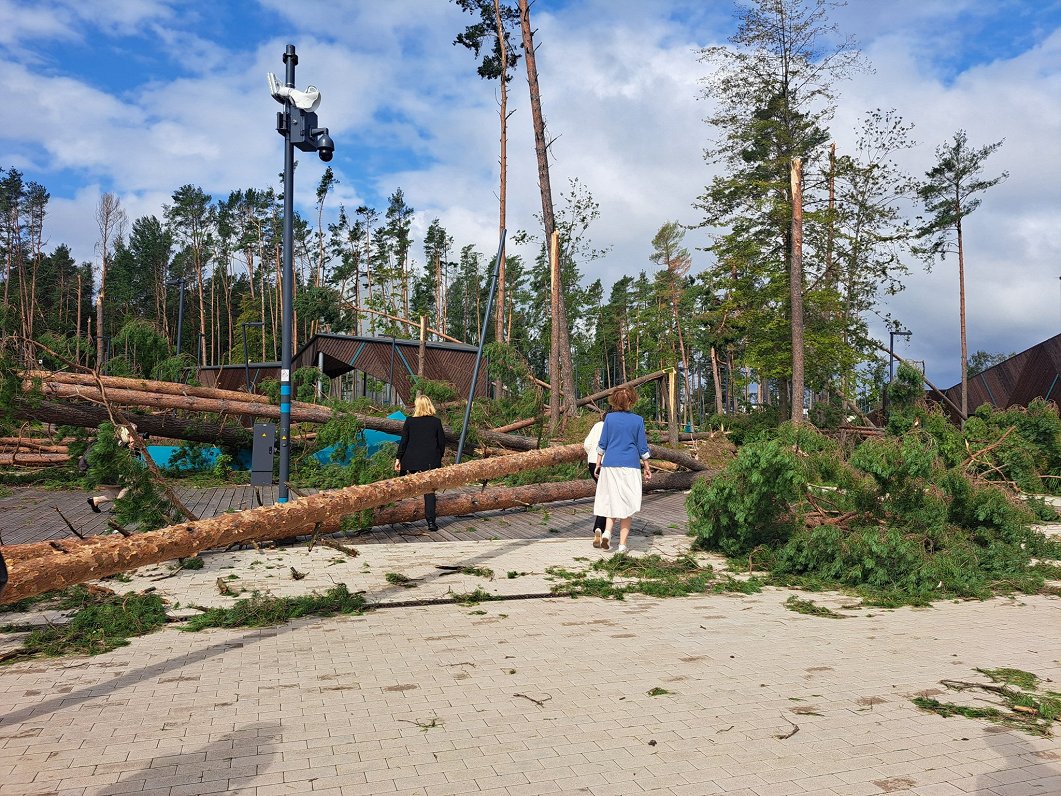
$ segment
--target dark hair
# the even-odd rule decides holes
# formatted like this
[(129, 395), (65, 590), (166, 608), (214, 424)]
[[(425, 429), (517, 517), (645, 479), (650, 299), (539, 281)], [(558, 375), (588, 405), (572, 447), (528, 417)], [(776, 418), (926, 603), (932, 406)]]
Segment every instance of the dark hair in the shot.
[(619, 411), (628, 411), (637, 403), (637, 395), (634, 389), (629, 387), (621, 387), (613, 392), (609, 397), (609, 403), (611, 407)]

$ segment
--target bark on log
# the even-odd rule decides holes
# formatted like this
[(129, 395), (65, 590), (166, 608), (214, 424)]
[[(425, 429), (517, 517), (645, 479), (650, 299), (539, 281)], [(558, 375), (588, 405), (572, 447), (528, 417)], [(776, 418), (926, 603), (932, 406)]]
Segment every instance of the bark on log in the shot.
[[(161, 394), (118, 388), (106, 388), (106, 399), (115, 405), (146, 407), (226, 414), (279, 418), (279, 406), (226, 399), (219, 400), (187, 395)], [(103, 397), (97, 386), (45, 382), (40, 386), (45, 395), (51, 397), (100, 401)], [(487, 445), (520, 451), (537, 450), (538, 444), (536, 439), (482, 430), (473, 433), (476, 440)], [(293, 403), (291, 410), (291, 422), (326, 422), (333, 416), (333, 410), (327, 406)], [(672, 462), (688, 469), (698, 471), (707, 469), (705, 465), (688, 454), (658, 445), (649, 445), (653, 458)], [(357, 421), (366, 428), (400, 436), (403, 425), (402, 421), (356, 414)], [(455, 447), (460, 436), (450, 429), (445, 429), (447, 444)]]
[(15, 452), (23, 450), (45, 453), (67, 453), (69, 447), (66, 442), (56, 442), (50, 439), (7, 437), (0, 437), (0, 448), (7, 452)]
[(464, 463), (434, 470), (318, 494), (291, 502), (172, 526), (157, 531), (134, 534), (128, 537), (97, 537), (83, 541), (50, 542), (52, 552), (28, 558), (13, 554), (21, 545), (3, 547), (3, 555), (9, 559), (9, 583), (0, 597), (0, 604), (8, 604), (30, 596), (147, 565), (194, 555), (204, 550), (227, 546), (236, 542), (257, 541), (307, 534), (330, 518), (380, 506), (414, 495), (503, 476), (524, 470), (580, 460), (585, 454), (580, 443), (528, 452), (524, 454)]
[(45, 466), (60, 464), (69, 461), (69, 454), (61, 453), (34, 453), (0, 453), (0, 465)]
[[(437, 497), (436, 512), (438, 516), (455, 516), (502, 509), (586, 498), (595, 495), (596, 483), (590, 479), (551, 483), (512, 487), (502, 487)], [(414, 521), (424, 519), (424, 501), (418, 497), (404, 500), (393, 505), (375, 510), (372, 520), (373, 526)], [(696, 479), (710, 477), (711, 473), (705, 472), (654, 473), (650, 481), (643, 485), (644, 492), (687, 490)]]
[(79, 373), (63, 371), (30, 371), (25, 374), (25, 378), (43, 383), (51, 383), (97, 387), (100, 382), (107, 389), (123, 389), (160, 394), (211, 398), (221, 400), (235, 400), (250, 403), (271, 404), (268, 396), (239, 391), (187, 385), (181, 383), (100, 375), (97, 383), (97, 377), (90, 373)]
[[(279, 406), (274, 404), (251, 402), (242, 399), (218, 398), (150, 392), (121, 388), (106, 387), (106, 399), (116, 406), (138, 406), (256, 417), (279, 417)], [(102, 401), (104, 397), (97, 386), (70, 384), (48, 381), (41, 384), (42, 394), (49, 398), (74, 399), (93, 401)], [(292, 405), (292, 421), (325, 422), (332, 417), (332, 410), (327, 407), (310, 404)], [(24, 386), (30, 388), (28, 381)]]
[[(208, 443), (234, 447), (244, 447), (251, 445), (251, 433), (236, 423), (223, 424), (196, 419), (186, 419), (163, 415), (137, 415), (126, 415), (136, 424), (140, 432), (159, 437)], [(19, 401), (11, 410), (12, 416), (18, 419), (34, 420), (53, 424), (97, 428), (101, 423), (111, 421), (107, 412), (103, 406), (72, 401), (44, 401), (29, 403)]]

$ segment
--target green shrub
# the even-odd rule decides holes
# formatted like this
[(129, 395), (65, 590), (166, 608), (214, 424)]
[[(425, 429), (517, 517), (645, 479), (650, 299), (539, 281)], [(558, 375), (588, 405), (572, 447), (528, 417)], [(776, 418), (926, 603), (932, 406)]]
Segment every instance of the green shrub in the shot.
[(696, 481), (686, 502), (690, 517), (690, 531), (696, 538), (695, 546), (705, 549), (717, 549), (729, 555), (740, 555), (759, 545), (772, 545), (785, 540), (797, 525), (795, 510), (807, 484), (797, 456), (778, 440), (749, 443), (739, 450), (735, 459), (712, 481)]

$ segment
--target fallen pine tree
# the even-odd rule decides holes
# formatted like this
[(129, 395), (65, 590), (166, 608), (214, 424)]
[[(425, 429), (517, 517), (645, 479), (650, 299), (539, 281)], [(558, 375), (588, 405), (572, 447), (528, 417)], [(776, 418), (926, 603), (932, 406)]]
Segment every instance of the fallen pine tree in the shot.
[[(437, 516), (457, 516), (502, 509), (586, 498), (595, 495), (596, 483), (590, 479), (558, 482), (511, 487), (499, 487), (450, 495), (440, 495), (437, 500)], [(410, 498), (389, 506), (379, 508), (374, 511), (371, 520), (371, 526), (409, 522), (424, 519), (424, 504), (420, 498)], [(645, 492), (687, 490), (700, 478), (711, 477), (707, 472), (678, 472), (674, 473), (654, 473), (650, 481), (646, 482), (643, 487)]]
[[(198, 418), (186, 418), (169, 415), (129, 413), (128, 416), (142, 434), (171, 439), (180, 439), (237, 448), (251, 445), (251, 433), (236, 422), (220, 422)], [(85, 428), (98, 428), (101, 423), (110, 422), (110, 416), (105, 407), (96, 403), (89, 403), (66, 399), (61, 401), (16, 401), (9, 409), (10, 416), (16, 419), (31, 420), (58, 425), (78, 426)]]
[[(0, 604), (7, 604), (38, 594), (148, 565), (196, 555), (200, 551), (248, 542), (310, 534), (341, 517), (432, 491), (501, 477), (525, 470), (577, 461), (586, 454), (579, 443), (484, 460), (478, 460), (365, 485), (358, 485), (305, 497), (292, 502), (170, 526), (159, 530), (119, 537), (111, 536), (3, 547), (10, 581), (0, 597)], [(26, 548), (41, 552), (31, 556)]]
[[(61, 378), (75, 383), (45, 379), (39, 373), (32, 379), (24, 379), (23, 388), (27, 393), (39, 388), (45, 397), (84, 402), (108, 402), (116, 406), (179, 410), (216, 414), (279, 419), (279, 406), (261, 401), (264, 397), (233, 391), (187, 387), (175, 383), (166, 393), (129, 388), (136, 384), (160, 385), (165, 383), (101, 376), (97, 385), (81, 374), (62, 373)], [(484, 430), (474, 431), (475, 440), (485, 445), (519, 451), (530, 451), (538, 448), (538, 441), (532, 438)], [(324, 423), (336, 416), (335, 410), (327, 406), (294, 402), (291, 409), (292, 422)], [(708, 466), (686, 452), (658, 445), (650, 445), (652, 458), (667, 461), (690, 470), (706, 470)], [(355, 419), (364, 428), (396, 435), (401, 435), (403, 421), (356, 413)], [(20, 417), (40, 419), (32, 402), (27, 402), (15, 412)], [(456, 447), (460, 435), (447, 427), (445, 431), (448, 446)], [(141, 428), (138, 416), (133, 418), (142, 432), (155, 433), (145, 427)], [(72, 420), (49, 420), (74, 425)], [(64, 413), (51, 411), (48, 416), (55, 417)], [(191, 389), (201, 394), (190, 394)]]

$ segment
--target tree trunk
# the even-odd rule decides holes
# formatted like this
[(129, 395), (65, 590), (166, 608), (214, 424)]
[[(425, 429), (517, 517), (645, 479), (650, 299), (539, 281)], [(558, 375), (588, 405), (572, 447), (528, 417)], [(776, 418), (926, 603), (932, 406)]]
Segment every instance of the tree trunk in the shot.
[[(661, 370), (628, 382), (617, 384), (604, 390), (599, 391), (578, 400), (576, 405), (581, 406), (588, 405), (608, 396), (621, 387), (636, 387), (644, 383), (658, 379), (666, 375), (667, 370)], [(504, 426), (492, 429), (492, 431), (499, 433), (505, 433), (528, 427), (542, 420), (544, 416), (540, 415), (535, 417), (513, 422)]]
[(672, 446), (677, 446), (678, 442), (678, 422), (677, 377), (676, 371), (672, 369), (668, 374), (668, 444)]
[[(499, 186), (499, 235), (506, 229), (507, 217), (507, 85), (509, 62), (507, 44), (501, 14), (500, 0), (494, 0), (495, 20), (501, 60), (499, 119), (500, 123)], [(497, 309), (495, 317), (495, 339), (499, 344), (505, 342), (506, 274), (506, 247), (502, 247), (497, 283)], [(495, 383), (495, 395), (500, 397), (503, 385), (499, 378)]]
[(790, 171), (792, 208), (791, 235), (790, 290), (792, 358), (792, 378), (791, 419), (793, 423), (803, 423), (804, 361), (803, 277), (802, 238), (803, 234), (802, 189), (802, 166), (800, 158), (793, 158)]
[(723, 399), (720, 372), (716, 348), (712, 345), (710, 348), (710, 357), (714, 387), (714, 393), (715, 411), (716, 415), (720, 416), (724, 415)]
[(560, 297), (559, 259), (558, 250), (558, 233), (554, 230), (549, 239), (548, 253), (550, 272), (551, 343), (550, 348), (549, 371), (550, 390), (549, 403), (549, 419), (548, 432), (550, 436), (555, 435), (559, 426), (561, 410), (560, 392), (561, 388), (560, 367), (559, 307)]
[[(437, 497), (437, 516), (456, 516), (523, 506), (586, 498), (595, 494), (596, 484), (590, 479), (583, 480), (538, 484), (517, 487), (502, 487)], [(424, 518), (424, 506), (421, 498), (410, 498), (388, 507), (377, 509), (372, 516), (372, 526), (416, 521)], [(645, 492), (654, 491), (687, 490), (697, 478), (711, 477), (705, 472), (678, 472), (674, 473), (654, 473), (652, 479), (642, 485)]]
[[(163, 415), (127, 415), (142, 433), (162, 438), (187, 440), (236, 448), (250, 446), (251, 436), (249, 431), (235, 423), (222, 424), (197, 418), (186, 419)], [(11, 416), (17, 419), (32, 420), (59, 425), (68, 425), (96, 429), (102, 422), (110, 422), (110, 418), (105, 408), (96, 404), (86, 404), (65, 399), (63, 402), (37, 401), (30, 403), (16, 402), (11, 409)]]
[(960, 334), (961, 356), (961, 415), (967, 419), (969, 413), (968, 400), (968, 364), (965, 286), (963, 238), (960, 209), (960, 205), (956, 200), (957, 215), (956, 230), (959, 277), (960, 305)]
[(52, 550), (28, 559), (17, 550), (21, 545), (4, 548), (4, 556), (9, 559), (9, 583), (0, 597), (0, 604), (12, 603), (30, 596), (152, 564), (195, 555), (204, 550), (226, 547), (237, 542), (257, 541), (308, 534), (329, 520), (431, 491), (495, 478), (530, 469), (577, 461), (586, 455), (579, 443), (516, 455), (473, 461), (365, 485), (358, 485), (302, 498), (295, 501), (187, 523), (125, 537), (94, 537), (93, 543), (79, 542), (44, 543)]
[(80, 348), (81, 332), (82, 310), (82, 293), (83, 289), (82, 280), (82, 275), (79, 269), (77, 276), (78, 286), (77, 290), (76, 333), (76, 337), (75, 362), (80, 365), (81, 350)]
[(9, 466), (21, 465), (26, 466), (47, 466), (65, 463), (70, 460), (69, 454), (41, 452), (43, 453), (0, 453), (0, 465)]
[(417, 377), (423, 380), (425, 371), (426, 349), (427, 330), (426, 321), (426, 315), (420, 315), (420, 331), (418, 355)]
[[(551, 188), (544, 118), (542, 112), (535, 52), (528, 0), (518, 0), (527, 73), (541, 197), (543, 210), (543, 224), (546, 242), (551, 242), (555, 231), (555, 219)], [(553, 325), (558, 328), (558, 348), (559, 372), (549, 375), (554, 390), (564, 389), (564, 406), (566, 414), (575, 414), (574, 374), (571, 365), (571, 354), (569, 333), (567, 327), (567, 317), (562, 284), (558, 284), (559, 292), (553, 315)], [(559, 269), (558, 257), (555, 268)]]

